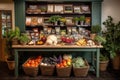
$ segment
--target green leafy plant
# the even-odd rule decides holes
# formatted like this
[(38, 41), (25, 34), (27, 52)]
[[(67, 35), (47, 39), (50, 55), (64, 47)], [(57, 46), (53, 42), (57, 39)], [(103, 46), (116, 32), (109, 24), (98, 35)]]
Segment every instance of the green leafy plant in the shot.
[(96, 35), (94, 39), (95, 41), (99, 43), (104, 44), (106, 43), (106, 38), (100, 35)]
[(5, 33), (6, 39), (6, 50), (8, 58), (8, 60), (14, 60), (14, 55), (12, 49), (12, 41), (14, 40), (18, 40), (20, 35), (20, 31), (19, 27), (15, 27), (14, 31), (13, 29), (11, 29)]
[(8, 41), (11, 41), (15, 39), (18, 39), (20, 35), (20, 31), (19, 27), (15, 27), (15, 29), (13, 31), (12, 29), (8, 31), (5, 35), (6, 35)]
[(91, 28), (91, 33), (100, 33), (101, 31), (101, 26), (99, 25), (93, 25)]
[(76, 21), (80, 21), (79, 18), (80, 17), (74, 17), (73, 20)]
[(60, 20), (61, 22), (65, 23), (66, 22), (66, 18), (61, 17)]
[(40, 8), (41, 12), (46, 12), (47, 10), (47, 8), (45, 6), (41, 6)]
[(61, 16), (57, 15), (53, 15), (55, 16), (51, 16), (48, 21), (48, 22), (55, 23), (55, 22), (60, 20)]
[(118, 23), (114, 23), (113, 20), (114, 19), (110, 16), (109, 15), (107, 20), (103, 22), (103, 26), (104, 24), (107, 30), (104, 32), (104, 34), (106, 37), (106, 42), (103, 47), (105, 48), (106, 52), (110, 54), (110, 58), (112, 58), (112, 59), (116, 56), (116, 52), (120, 49), (120, 41), (119, 43), (120, 39), (120, 20)]
[(76, 21), (85, 21), (85, 16), (82, 16), (78, 17), (74, 17), (73, 20)]
[(30, 40), (28, 36), (24, 33), (23, 32), (19, 38), (21, 44), (25, 44), (29, 42)]
[(100, 57), (100, 61), (108, 61), (110, 59), (106, 56), (108, 55), (103, 55), (101, 52)]
[(80, 16), (79, 20), (81, 21), (85, 21), (85, 16)]
[(82, 57), (76, 57), (78, 58), (74, 58), (72, 61), (73, 67), (79, 68), (80, 67), (84, 67), (85, 66), (85, 62)]

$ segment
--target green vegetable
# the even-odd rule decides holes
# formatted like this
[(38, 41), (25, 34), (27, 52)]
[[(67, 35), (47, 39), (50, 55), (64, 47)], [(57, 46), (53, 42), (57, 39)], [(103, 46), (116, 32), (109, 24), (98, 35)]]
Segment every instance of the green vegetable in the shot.
[(106, 41), (105, 37), (103, 37), (99, 35), (98, 35), (96, 36), (95, 36), (94, 40), (101, 43), (106, 43)]
[(78, 58), (74, 58), (72, 61), (73, 67), (80, 68), (80, 67), (84, 67), (85, 65), (85, 63), (82, 57), (76, 57)]

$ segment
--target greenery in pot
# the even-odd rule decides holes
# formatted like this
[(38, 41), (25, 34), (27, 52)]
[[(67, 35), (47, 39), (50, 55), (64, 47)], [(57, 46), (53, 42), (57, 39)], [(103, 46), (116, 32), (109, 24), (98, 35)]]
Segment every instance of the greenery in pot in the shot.
[(66, 22), (66, 18), (62, 17), (58, 20), (60, 21), (60, 25), (63, 26), (64, 26)]
[(83, 25), (85, 20), (85, 16), (81, 16), (79, 17), (74, 17), (73, 19), (76, 25)]
[(72, 19), (76, 22), (77, 21), (85, 21), (85, 16), (81, 16), (79, 17), (75, 17)]
[(41, 6), (40, 8), (41, 12), (46, 12), (47, 10), (46, 6)]
[(98, 42), (96, 43), (105, 44), (106, 42), (106, 38), (104, 36), (100, 35), (96, 35), (94, 39), (94, 41)]
[(20, 43), (23, 44), (27, 44), (30, 40), (28, 36), (26, 35), (28, 34), (22, 33), (20, 37), (19, 38)]
[(93, 25), (91, 28), (91, 33), (95, 33), (96, 34), (101, 32), (101, 26), (99, 25)]
[(100, 61), (108, 61), (110, 59), (106, 56), (108, 55), (103, 55), (101, 52), (100, 57)]
[(5, 32), (6, 40), (6, 48), (8, 59), (9, 60), (14, 60), (14, 55), (12, 49), (12, 44), (13, 40), (18, 40), (20, 35), (20, 31), (19, 27), (15, 27), (14, 31), (13, 29), (9, 30), (6, 34)]
[(120, 39), (120, 20), (118, 23), (114, 23), (113, 20), (114, 19), (110, 16), (109, 15), (107, 20), (103, 22), (103, 26), (104, 24), (107, 30), (104, 32), (104, 34), (106, 37), (106, 42), (103, 46), (107, 52), (108, 53), (109, 53), (111, 59), (112, 57), (112, 59), (116, 56), (116, 52), (120, 49), (120, 41), (119, 43)]
[(55, 16), (51, 16), (48, 21), (49, 22), (54, 23), (60, 20), (61, 16), (57, 15), (53, 15)]
[(61, 17), (60, 20), (61, 22), (65, 23), (66, 22), (66, 18)]
[(79, 21), (80, 21), (79, 18), (80, 17), (75, 17), (73, 18), (74, 22)]
[(99, 63), (100, 69), (99, 67), (100, 71), (106, 71), (108, 65), (109, 59), (107, 55), (106, 54), (102, 54), (101, 52), (100, 57), (100, 65)]
[(85, 21), (85, 16), (80, 16), (79, 20), (81, 21)]

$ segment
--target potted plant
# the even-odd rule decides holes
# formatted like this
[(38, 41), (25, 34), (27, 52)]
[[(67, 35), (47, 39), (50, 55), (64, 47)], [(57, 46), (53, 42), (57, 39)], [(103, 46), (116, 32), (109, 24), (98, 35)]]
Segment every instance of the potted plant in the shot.
[(81, 26), (84, 25), (85, 17), (86, 16), (80, 16), (80, 18), (79, 18)]
[(73, 19), (75, 23), (75, 25), (80, 25), (80, 21), (79, 17), (74, 17), (74, 19)]
[(63, 26), (64, 26), (66, 22), (66, 18), (62, 18), (64, 17), (60, 18), (60, 25)]
[(53, 15), (55, 16), (51, 16), (48, 21), (49, 22), (53, 23), (54, 25), (58, 25), (58, 21), (60, 20), (61, 16), (57, 15)]
[(80, 26), (84, 25), (85, 17), (86, 16), (82, 16), (78, 17), (74, 17), (74, 19), (73, 19), (76, 25), (82, 25)]
[(99, 25), (94, 25), (91, 27), (91, 31), (90, 38), (93, 39), (94, 39), (96, 35), (97, 34), (101, 32), (101, 26)]
[(30, 40), (28, 36), (24, 33), (23, 32), (19, 38), (20, 44), (24, 45), (28, 43)]
[(106, 32), (105, 30), (104, 34), (106, 37), (106, 42), (103, 46), (105, 49), (107, 53), (109, 53), (110, 58), (112, 59), (113, 67), (115, 69), (119, 69), (120, 63), (119, 59), (120, 55), (116, 53), (120, 52), (119, 50), (120, 48), (120, 41), (119, 43), (120, 39), (120, 20), (118, 23), (114, 23), (113, 20), (114, 19), (110, 16), (108, 16), (108, 19), (102, 23), (105, 25), (106, 29)]
[(11, 70), (13, 70), (15, 66), (14, 55), (12, 48), (13, 41), (17, 40), (16, 43), (18, 43), (18, 39), (20, 34), (20, 31), (18, 27), (15, 27), (15, 30), (10, 29), (12, 30), (10, 30), (5, 34), (6, 38), (6, 49), (7, 53), (6, 57), (7, 55), (6, 61), (8, 65), (8, 68)]
[(8, 42), (11, 41), (13, 45), (14, 43), (14, 45), (18, 44), (18, 40), (20, 35), (20, 29), (17, 27), (16, 26), (14, 30), (10, 29), (12, 30), (8, 31), (9, 32), (5, 34), (8, 34), (6, 35)]
[(104, 36), (100, 35), (96, 35), (94, 39), (94, 41), (99, 45), (107, 43), (106, 42), (106, 38)]
[(105, 54), (104, 56), (101, 52), (100, 57), (100, 71), (106, 71), (108, 65), (109, 59)]
[(41, 6), (40, 8), (41, 12), (46, 12), (47, 10), (46, 6)]

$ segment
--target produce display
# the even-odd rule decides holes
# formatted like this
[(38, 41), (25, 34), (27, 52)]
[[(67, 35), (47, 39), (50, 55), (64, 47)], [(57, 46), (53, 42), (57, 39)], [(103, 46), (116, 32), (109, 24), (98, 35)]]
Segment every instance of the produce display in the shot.
[(51, 45), (57, 45), (57, 37), (54, 35), (49, 35), (47, 38), (46, 44)]
[(58, 64), (56, 64), (57, 69), (58, 68), (62, 68), (66, 67), (71, 66), (72, 60), (72, 55), (70, 54), (64, 54), (62, 59), (62, 57), (60, 55), (60, 60)]
[(38, 56), (38, 57), (28, 59), (27, 62), (25, 62), (24, 66), (27, 67), (38, 67), (38, 66), (40, 63), (42, 59), (42, 56)]
[[(79, 70), (82, 70), (82, 68), (86, 71), (90, 70), (89, 69), (89, 67), (87, 63), (86, 65), (86, 59), (85, 61), (82, 57), (72, 58), (74, 57), (70, 54), (65, 54), (61, 55), (55, 55), (47, 57), (45, 57), (39, 56), (30, 58), (22, 65), (24, 65), (23, 68), (24, 72), (28, 75), (32, 76), (34, 75), (30, 73), (35, 73), (34, 77), (35, 76), (38, 74), (39, 69), (40, 67), (41, 75), (45, 75), (49, 76), (47, 75), (51, 76), (54, 75), (55, 69), (57, 73), (57, 76), (65, 76), (63, 77), (67, 76), (71, 76), (70, 75), (73, 67), (74, 73), (75, 75), (76, 73), (75, 74), (76, 70), (78, 74), (80, 74)], [(86, 74), (88, 73), (86, 72), (85, 72)], [(86, 67), (87, 65), (88, 67)]]
[[(31, 40), (28, 44), (31, 45), (54, 45), (52, 46), (58, 45), (62, 45), (60, 46), (66, 45), (70, 45), (85, 46), (91, 46), (100, 45), (101, 41), (103, 41), (102, 37), (99, 35), (98, 38), (97, 36), (95, 40), (91, 39), (90, 35), (90, 31), (86, 30), (83, 28), (79, 28), (79, 29), (78, 31), (76, 27), (71, 28), (73, 27), (70, 27), (66, 30), (62, 29), (64, 30), (60, 30), (62, 28), (58, 27), (55, 27), (55, 29), (49, 28), (45, 26), (45, 27), (44, 29), (40, 31), (35, 28), (31, 34), (30, 32)], [(58, 31), (59, 28), (59, 32)], [(105, 43), (105, 40), (104, 41)]]
[(61, 36), (61, 41), (65, 43), (72, 44), (70, 43), (74, 43), (74, 38), (69, 36)]
[(75, 43), (79, 46), (86, 46), (87, 44), (86, 39), (81, 39), (79, 40)]
[(62, 56), (60, 54), (58, 57), (54, 55), (51, 57), (44, 57), (40, 65), (48, 66), (52, 65), (56, 65), (58, 63), (62, 61)]
[(62, 67), (60, 68), (65, 67), (71, 66), (72, 60), (72, 55), (70, 54), (64, 54), (63, 56), (61, 55), (57, 56), (53, 55), (52, 57), (44, 57), (41, 62), (40, 65), (47, 66), (56, 65), (58, 67)]

